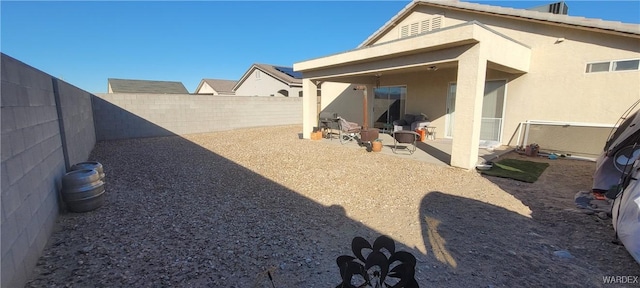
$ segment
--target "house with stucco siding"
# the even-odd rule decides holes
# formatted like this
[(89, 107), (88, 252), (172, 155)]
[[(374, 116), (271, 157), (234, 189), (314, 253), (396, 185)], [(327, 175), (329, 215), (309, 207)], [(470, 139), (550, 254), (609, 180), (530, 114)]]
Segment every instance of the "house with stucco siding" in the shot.
[(254, 64), (246, 71), (233, 88), (236, 96), (268, 96), (291, 97), (302, 97), (302, 86), (301, 73), (295, 72), (292, 67), (280, 66), (265, 64)]
[(212, 79), (202, 79), (196, 89), (194, 93), (196, 94), (215, 95), (234, 95), (233, 88), (237, 83), (237, 80)]
[[(367, 119), (369, 128), (396, 120), (382, 115), (426, 114), (439, 137), (452, 140), (450, 165), (468, 169), (476, 166), (479, 143), (484, 140), (496, 141), (504, 145), (513, 145), (523, 124), (533, 120), (551, 123), (599, 123), (614, 125), (625, 110), (640, 98), (640, 25), (565, 15), (570, 8), (563, 4), (554, 11), (517, 9), (455, 1), (414, 0), (353, 50), (294, 63), (294, 70), (302, 73), (303, 109), (303, 137), (309, 138), (313, 128), (318, 125), (318, 113), (325, 111), (335, 112), (348, 119), (363, 119), (364, 111), (373, 116)], [(592, 142), (602, 148), (608, 135), (602, 133), (577, 141), (585, 133), (567, 133), (563, 125), (554, 132), (565, 142)], [(353, 90), (356, 85), (367, 88), (363, 90)], [(397, 114), (384, 110), (396, 109)], [(318, 104), (317, 90), (321, 96)], [(363, 112), (363, 102), (368, 104)]]

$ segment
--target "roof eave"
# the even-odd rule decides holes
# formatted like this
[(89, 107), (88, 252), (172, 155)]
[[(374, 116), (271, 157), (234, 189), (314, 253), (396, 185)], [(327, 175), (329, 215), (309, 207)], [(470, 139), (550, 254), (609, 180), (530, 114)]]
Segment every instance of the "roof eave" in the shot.
[(414, 0), (408, 4), (394, 16), (370, 36), (361, 43), (361, 44), (356, 47), (359, 48), (370, 45), (387, 32), (387, 30), (395, 26), (399, 20), (407, 15), (412, 9), (418, 5), (418, 1)]
[(232, 89), (232, 90), (235, 94), (236, 91), (249, 76), (252, 72), (253, 70), (257, 68), (256, 64), (254, 62), (249, 68), (242, 76), (234, 86)]
[[(393, 17), (358, 46), (357, 48), (361, 48), (372, 44), (376, 41), (396, 25), (400, 20), (409, 15), (412, 10), (419, 5), (424, 5), (453, 10), (465, 11), (479, 14), (492, 15), (494, 16), (533, 22), (551, 25), (556, 25), (571, 28), (613, 34), (623, 36), (640, 38), (640, 29), (637, 31), (621, 31), (613, 29), (569, 23), (556, 21), (551, 19), (539, 19), (517, 15), (479, 10), (468, 7), (461, 7), (447, 4), (447, 1), (442, 2), (418, 0), (414, 0)], [(491, 6), (490, 5), (461, 2), (474, 5)], [(576, 20), (584, 17), (564, 15), (567, 17), (574, 17)], [(526, 10), (524, 9), (508, 8), (516, 10)], [(606, 22), (613, 22), (599, 19), (595, 19)], [(508, 7), (495, 6), (503, 9)]]
[[(264, 69), (258, 65), (257, 68), (261, 70), (264, 73), (281, 82), (286, 85), (290, 86), (296, 82), (289, 81), (289, 80), (285, 78), (280, 76), (281, 75), (276, 75)], [(263, 65), (267, 65), (269, 64), (260, 64)], [(269, 65), (271, 66), (273, 67), (273, 65)]]
[(202, 87), (205, 82), (205, 81), (206, 80), (202, 79), (199, 84), (195, 90), (195, 93), (199, 93), (198, 92)]
[[(553, 25), (570, 28), (579, 29), (603, 33), (614, 34), (624, 36), (640, 37), (640, 29), (634, 32), (624, 31), (600, 27), (577, 24), (578, 23), (567, 23), (574, 21), (562, 22), (557, 20), (546, 18), (548, 19), (540, 19), (523, 15), (513, 15), (499, 12), (478, 10), (471, 8), (454, 6), (428, 1), (418, 0), (420, 5), (425, 5), (438, 7), (446, 9), (471, 12), (472, 13), (488, 15), (523, 21), (528, 21), (542, 24)], [(598, 19), (594, 19), (578, 16), (560, 15), (548, 13), (550, 17), (569, 17), (569, 19), (576, 19), (598, 20), (604, 23), (615, 22)], [(524, 9), (520, 9), (497, 6), (501, 8), (526, 11), (529, 12), (545, 13), (546, 12), (531, 11)], [(467, 4), (490, 6), (490, 5), (471, 3)]]
[(265, 66), (269, 65), (272, 66), (274, 65), (266, 64), (262, 64), (254, 63), (243, 75), (234, 86), (231, 92), (236, 92), (236, 91), (255, 69), (257, 69), (276, 80), (281, 82), (286, 85), (290, 87), (293, 85), (302, 85), (295, 82), (288, 81), (288, 80), (273, 74), (262, 67), (263, 65)]

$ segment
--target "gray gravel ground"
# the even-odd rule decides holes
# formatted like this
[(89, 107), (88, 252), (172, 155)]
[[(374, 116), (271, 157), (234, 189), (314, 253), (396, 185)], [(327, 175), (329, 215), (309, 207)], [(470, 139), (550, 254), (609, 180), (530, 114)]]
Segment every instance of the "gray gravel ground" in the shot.
[[(570, 200), (579, 189), (589, 189), (594, 164), (589, 162), (564, 160), (553, 162), (538, 182), (532, 184), (490, 177), (485, 178), (472, 171), (434, 165), (322, 142), (299, 139), (300, 126), (245, 129), (195, 135), (100, 142), (96, 146), (90, 158), (104, 165), (107, 182), (106, 203), (102, 208), (86, 213), (66, 213), (59, 216), (57, 228), (26, 287), (272, 287), (266, 272), (272, 273), (275, 287), (334, 287), (341, 281), (335, 260), (340, 255), (349, 254), (352, 237), (361, 236), (371, 241), (381, 234), (392, 236), (400, 249), (413, 253), (418, 259), (416, 278), (422, 287), (466, 287), (567, 286), (600, 287), (604, 275), (640, 275), (638, 266), (623, 248), (608, 243), (612, 232), (610, 222), (576, 212)], [(553, 254), (566, 249), (574, 258), (560, 258)]]

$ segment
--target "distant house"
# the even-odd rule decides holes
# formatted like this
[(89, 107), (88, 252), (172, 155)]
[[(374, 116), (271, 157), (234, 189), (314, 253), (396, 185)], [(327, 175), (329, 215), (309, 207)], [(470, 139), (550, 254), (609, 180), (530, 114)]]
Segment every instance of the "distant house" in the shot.
[(253, 64), (243, 75), (233, 88), (235, 95), (242, 96), (269, 96), (302, 97), (302, 74), (298, 72), (293, 71), (292, 67), (277, 66), (266, 64)]
[(142, 93), (165, 94), (189, 94), (189, 92), (181, 82), (169, 81), (138, 80), (108, 78), (108, 93)]
[(210, 79), (202, 79), (195, 91), (195, 94), (223, 95), (233, 95), (235, 94), (233, 90), (234, 86), (239, 82), (235, 80)]

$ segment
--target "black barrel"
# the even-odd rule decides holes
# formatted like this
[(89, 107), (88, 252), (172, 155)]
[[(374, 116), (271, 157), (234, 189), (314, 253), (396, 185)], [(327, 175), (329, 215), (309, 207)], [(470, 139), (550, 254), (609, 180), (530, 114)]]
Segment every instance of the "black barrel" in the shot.
[(65, 174), (62, 179), (62, 197), (69, 209), (74, 212), (86, 212), (94, 210), (100, 207), (104, 204), (104, 182), (100, 178), (99, 173), (94, 169), (80, 169)]

